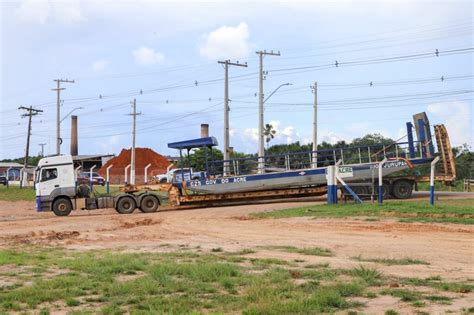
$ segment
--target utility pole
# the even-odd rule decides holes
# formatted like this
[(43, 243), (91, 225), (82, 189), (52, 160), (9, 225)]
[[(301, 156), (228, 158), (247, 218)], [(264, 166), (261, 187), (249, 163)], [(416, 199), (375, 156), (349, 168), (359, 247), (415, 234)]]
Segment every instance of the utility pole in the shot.
[(47, 144), (45, 143), (41, 143), (37, 145), (41, 146), (41, 156), (44, 157), (44, 146)]
[(60, 124), (61, 120), (60, 115), (60, 103), (61, 101), (60, 96), (60, 92), (61, 90), (65, 90), (65, 88), (61, 88), (60, 84), (63, 83), (75, 83), (75, 81), (74, 80), (62, 79), (55, 79), (57, 80), (53, 80), (57, 83), (57, 88), (51, 90), (56, 91), (57, 91), (57, 103), (56, 124), (56, 129), (57, 127), (56, 134), (56, 155), (60, 155), (61, 148), (60, 148), (62, 141), (60, 131)]
[(44, 111), (36, 109), (35, 109), (31, 106), (29, 107), (21, 106), (17, 109), (21, 110), (25, 110), (28, 112), (26, 113), (21, 115), (22, 118), (27, 117), (28, 117), (29, 121), (28, 122), (28, 127), (27, 138), (25, 154), (24, 163), (24, 171), (23, 171), (21, 180), (23, 183), (24, 179), (24, 173), (28, 165), (29, 151), (30, 140), (31, 132), (32, 117), (37, 115), (42, 112)]
[(312, 152), (313, 150), (312, 157), (312, 168), (317, 168), (317, 152), (316, 154), (317, 148), (317, 81), (316, 83), (315, 81), (314, 86), (311, 87), (313, 91), (314, 95), (313, 116), (313, 141)]
[(136, 129), (136, 116), (141, 115), (141, 113), (137, 113), (136, 110), (136, 99), (134, 99), (132, 103), (133, 107), (133, 113), (129, 114), (129, 115), (133, 116), (132, 139), (131, 160), (131, 164), (130, 183), (131, 185), (135, 185), (135, 149)]
[(239, 62), (233, 63), (228, 60), (223, 61), (218, 61), (218, 63), (224, 65), (225, 74), (224, 93), (224, 151), (223, 157), (224, 161), (223, 174), (225, 176), (229, 175), (229, 164), (228, 160), (230, 159), (229, 140), (229, 111), (230, 111), (228, 103), (229, 102), (228, 77), (228, 71), (229, 65), (234, 66), (247, 67), (247, 64), (240, 64)]
[(264, 102), (263, 81), (264, 80), (263, 63), (263, 57), (266, 55), (276, 56), (280, 56), (280, 52), (276, 53), (272, 51), (268, 53), (265, 49), (264, 51), (259, 51), (255, 52), (259, 55), (259, 70), (260, 68), (259, 75), (259, 124), (258, 129), (259, 133), (258, 144), (259, 148), (258, 153), (259, 158), (258, 163), (258, 173), (264, 173), (264, 163), (265, 165), (264, 156), (264, 114), (264, 110), (263, 106)]

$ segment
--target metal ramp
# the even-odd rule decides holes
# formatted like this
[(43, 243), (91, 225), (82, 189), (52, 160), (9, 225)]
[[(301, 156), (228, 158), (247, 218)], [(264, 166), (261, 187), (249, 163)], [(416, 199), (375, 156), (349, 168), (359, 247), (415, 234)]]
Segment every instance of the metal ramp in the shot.
[(441, 171), (444, 175), (441, 180), (445, 182), (445, 184), (449, 185), (453, 183), (456, 178), (456, 171), (455, 160), (446, 127), (442, 124), (438, 125), (434, 125), (435, 136), (437, 144), (438, 152), (442, 161), (441, 167)]

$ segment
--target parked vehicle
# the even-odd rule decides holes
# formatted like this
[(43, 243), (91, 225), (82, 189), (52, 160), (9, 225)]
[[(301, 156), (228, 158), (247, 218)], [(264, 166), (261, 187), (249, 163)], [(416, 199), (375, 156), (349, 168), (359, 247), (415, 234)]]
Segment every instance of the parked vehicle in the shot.
[(0, 175), (0, 184), (4, 185), (5, 187), (7, 184), (8, 179), (7, 179), (6, 175)]
[(174, 169), (169, 169), (174, 165), (170, 165), (170, 167), (168, 167), (167, 173), (163, 174), (159, 174), (155, 176), (155, 180), (160, 183), (164, 183), (181, 182), (183, 177), (182, 174), (184, 174), (184, 179), (187, 180), (199, 180), (201, 177), (201, 172), (195, 172), (192, 168)]
[[(106, 181), (105, 180), (104, 178), (97, 173), (93, 171), (92, 176), (92, 184), (95, 185), (99, 185), (104, 186)], [(80, 183), (89, 183), (90, 181), (90, 173), (88, 172), (81, 172), (77, 177), (77, 181)]]

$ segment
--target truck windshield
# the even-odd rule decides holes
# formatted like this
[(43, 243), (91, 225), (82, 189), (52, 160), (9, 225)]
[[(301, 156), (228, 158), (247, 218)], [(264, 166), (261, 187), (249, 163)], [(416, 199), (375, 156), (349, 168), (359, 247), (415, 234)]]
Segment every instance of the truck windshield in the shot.
[(40, 168), (35, 168), (34, 179), (35, 177), (35, 183), (39, 183), (40, 179), (40, 175), (39, 177), (40, 172)]

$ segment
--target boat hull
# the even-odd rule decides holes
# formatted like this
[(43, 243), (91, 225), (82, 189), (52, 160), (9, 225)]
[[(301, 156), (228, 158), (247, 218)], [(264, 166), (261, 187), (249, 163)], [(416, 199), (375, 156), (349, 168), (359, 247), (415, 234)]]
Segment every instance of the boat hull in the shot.
[[(324, 185), (327, 183), (326, 175), (327, 167), (312, 169), (304, 169), (272, 173), (258, 174), (211, 179), (186, 181), (186, 189), (197, 193), (218, 194), (267, 190), (276, 189)], [(365, 163), (367, 164), (345, 165), (339, 167), (339, 176), (349, 183), (367, 180), (374, 178), (378, 178), (378, 163)], [(387, 176), (396, 172), (408, 169), (409, 165), (404, 161), (399, 160), (386, 162), (383, 166), (383, 176)], [(410, 161), (412, 165), (419, 165), (429, 163), (433, 159), (415, 159)]]

